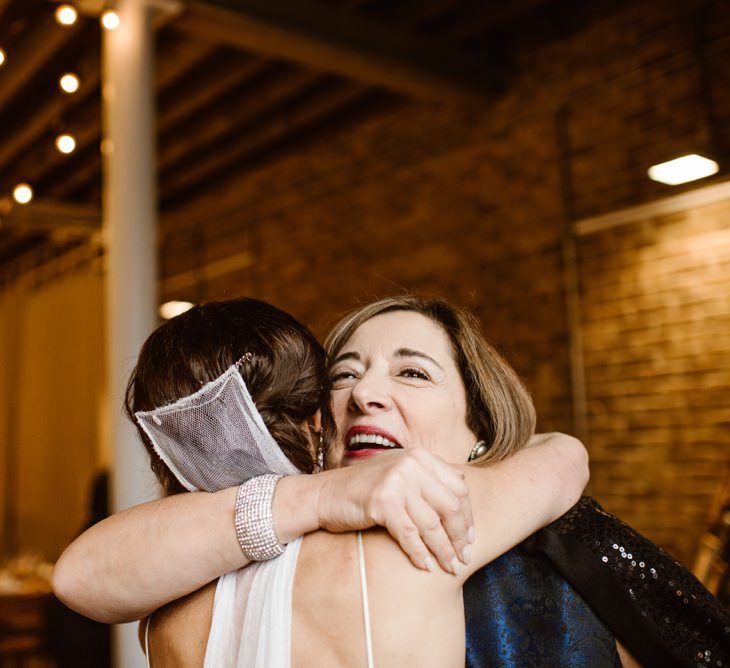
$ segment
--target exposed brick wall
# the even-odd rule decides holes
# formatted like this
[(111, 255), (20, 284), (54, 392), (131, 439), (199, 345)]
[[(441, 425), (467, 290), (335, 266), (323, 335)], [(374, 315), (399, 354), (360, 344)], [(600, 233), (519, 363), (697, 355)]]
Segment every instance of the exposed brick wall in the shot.
[(730, 456), (730, 292), (730, 200), (684, 213), (638, 221), (581, 239), (580, 248), (583, 326), (593, 480), (592, 490), (608, 507), (674, 553), (686, 558), (692, 555), (703, 528), (712, 493), (719, 486)]
[[(604, 213), (695, 187), (667, 188), (645, 178), (648, 165), (691, 151), (722, 153), (730, 143), (730, 3), (709, 3), (697, 51), (696, 12), (702, 4), (647, 0), (546, 47), (519, 63), (506, 94), (487, 109), (456, 110), (409, 103), (229, 182), (186, 207), (186, 217), (198, 211), (199, 225), (181, 224), (172, 214), (166, 222), (161, 247), (163, 277), (246, 251), (252, 253), (252, 265), (207, 279), (202, 271), (200, 284), (162, 296), (195, 299), (253, 294), (289, 310), (323, 334), (338, 313), (361, 301), (406, 289), (442, 294), (476, 311), (487, 333), (525, 377), (534, 395), (542, 429), (572, 430), (573, 417), (561, 240), (570, 212), (576, 218)], [(728, 214), (710, 211), (641, 222), (582, 239), (578, 245), (584, 326), (594, 493), (598, 498), (685, 561), (690, 561), (708, 502), (728, 453), (727, 420), (720, 390), (728, 385), (727, 304), (720, 285), (727, 277)], [(560, 148), (556, 127), (558, 110), (565, 121), (566, 143)]]

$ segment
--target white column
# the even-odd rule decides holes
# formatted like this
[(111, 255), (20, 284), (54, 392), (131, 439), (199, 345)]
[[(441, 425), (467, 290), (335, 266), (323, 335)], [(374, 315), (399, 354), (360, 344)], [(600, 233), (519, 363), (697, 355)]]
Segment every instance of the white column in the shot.
[[(120, 24), (115, 30), (104, 30), (103, 50), (104, 166), (104, 200), (103, 205), (104, 231), (107, 244), (107, 290), (109, 433), (112, 455), (113, 509), (117, 511), (150, 499), (157, 495), (157, 487), (149, 468), (148, 460), (133, 426), (122, 413), (122, 404), (126, 383), (142, 343), (156, 325), (157, 290), (156, 243), (156, 197), (152, 10), (145, 0), (121, 0), (115, 4)], [(132, 668), (146, 665), (136, 637), (136, 623), (117, 627), (115, 634), (114, 657), (117, 668)]]

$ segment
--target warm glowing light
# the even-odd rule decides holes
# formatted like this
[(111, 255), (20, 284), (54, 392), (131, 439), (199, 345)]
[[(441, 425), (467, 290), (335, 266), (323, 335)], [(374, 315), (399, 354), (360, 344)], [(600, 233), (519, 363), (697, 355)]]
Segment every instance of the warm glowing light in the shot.
[(161, 305), (159, 311), (160, 315), (163, 319), (168, 320), (182, 314), (194, 306), (194, 303), (186, 301), (176, 301), (169, 301)]
[(75, 93), (79, 89), (80, 83), (80, 79), (76, 74), (72, 73), (65, 73), (59, 80), (59, 85), (61, 89), (66, 93), (71, 94)]
[(0, 49), (0, 66), (1, 66), (5, 63), (6, 59), (6, 55), (4, 50), (1, 47)]
[(651, 179), (669, 185), (676, 185), (711, 176), (719, 171), (719, 166), (717, 162), (696, 154), (691, 154), (649, 167), (648, 174)]
[(56, 8), (55, 17), (58, 24), (64, 26), (70, 26), (76, 23), (78, 16), (77, 10), (72, 5), (64, 4)]
[(104, 28), (108, 30), (113, 30), (119, 27), (120, 21), (119, 17), (117, 13), (111, 10), (108, 10), (102, 13), (101, 19), (101, 23)]
[(72, 135), (68, 134), (60, 134), (56, 139), (55, 143), (58, 151), (64, 154), (70, 154), (75, 150), (76, 146), (76, 140)]
[(21, 183), (16, 185), (13, 191), (13, 199), (19, 204), (26, 204), (30, 202), (33, 198), (33, 191), (30, 185), (26, 183)]

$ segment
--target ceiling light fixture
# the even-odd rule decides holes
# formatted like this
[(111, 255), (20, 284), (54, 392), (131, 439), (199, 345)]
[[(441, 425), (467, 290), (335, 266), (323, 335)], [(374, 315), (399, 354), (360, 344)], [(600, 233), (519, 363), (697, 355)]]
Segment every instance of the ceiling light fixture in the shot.
[(159, 314), (163, 319), (168, 320), (184, 313), (193, 307), (194, 303), (187, 301), (172, 300), (161, 305), (159, 309)]
[(55, 10), (55, 18), (58, 24), (64, 26), (70, 26), (76, 23), (78, 16), (78, 12), (72, 5), (66, 4), (62, 4)]
[(68, 94), (72, 94), (76, 92), (80, 86), (80, 79), (76, 74), (72, 73), (65, 73), (60, 77), (59, 81), (59, 85), (62, 91)]
[(65, 133), (58, 136), (55, 141), (55, 144), (58, 151), (64, 154), (70, 154), (75, 150), (76, 146), (76, 140), (73, 135)]
[(118, 15), (115, 11), (107, 10), (102, 13), (101, 18), (101, 23), (104, 29), (109, 30), (114, 30), (120, 26), (120, 20)]
[(13, 192), (13, 199), (19, 204), (23, 205), (29, 203), (33, 198), (33, 191), (30, 185), (26, 183), (19, 183), (14, 187)]
[(6, 59), (6, 55), (5, 51), (1, 48), (0, 49), (0, 66), (1, 66), (5, 63)]
[(689, 154), (666, 162), (654, 165), (648, 169), (648, 175), (652, 180), (669, 185), (678, 185), (710, 176), (719, 172), (719, 165), (715, 161), (696, 154)]

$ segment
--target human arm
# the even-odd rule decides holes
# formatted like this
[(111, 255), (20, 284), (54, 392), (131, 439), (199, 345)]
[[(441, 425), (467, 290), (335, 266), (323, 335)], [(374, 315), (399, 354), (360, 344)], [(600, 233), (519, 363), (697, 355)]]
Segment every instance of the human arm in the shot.
[[(76, 611), (102, 622), (119, 623), (141, 618), (168, 602), (196, 590), (217, 577), (248, 564), (236, 540), (233, 521), (236, 487), (213, 493), (185, 493), (127, 509), (93, 526), (73, 542), (61, 556), (54, 569), (53, 584), (56, 595)], [(311, 475), (290, 476), (280, 480), (276, 488), (273, 506), (275, 528), (280, 541), (284, 543), (319, 528), (337, 531), (366, 528), (379, 524), (386, 525), (397, 540), (402, 522), (410, 520), (404, 506), (390, 503), (400, 493), (419, 498), (440, 517), (458, 507), (458, 517), (444, 521), (456, 543), (465, 544), (470, 514), (468, 493), (462, 479), (444, 462), (427, 470), (406, 460), (374, 458), (354, 468), (348, 468)], [(406, 468), (408, 476), (397, 474)]]
[(562, 515), (577, 503), (589, 477), (587, 452), (579, 440), (563, 434), (541, 434), (533, 437), (528, 446), (509, 458), (488, 466), (462, 466), (472, 499), (476, 538), (472, 548), (472, 560), (458, 574), (461, 583), (477, 570)]

